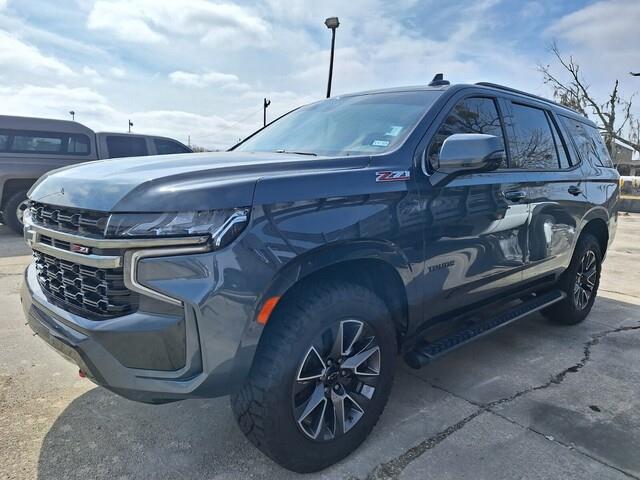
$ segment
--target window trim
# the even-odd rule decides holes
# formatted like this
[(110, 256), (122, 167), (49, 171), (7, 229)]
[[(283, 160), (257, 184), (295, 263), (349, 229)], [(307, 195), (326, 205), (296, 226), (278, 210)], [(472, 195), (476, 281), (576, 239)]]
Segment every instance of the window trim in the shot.
[[(84, 157), (92, 155), (91, 138), (87, 135), (82, 133), (68, 132), (62, 132), (47, 130), (11, 129), (6, 129), (2, 128), (0, 134), (8, 136), (5, 150), (0, 150), (0, 154), (38, 155), (49, 156), (63, 156)], [(62, 142), (60, 151), (46, 151), (24, 150), (12, 150), (13, 144), (16, 136), (50, 138), (56, 139), (60, 138)], [(77, 137), (84, 138), (88, 147), (87, 152), (78, 153), (68, 151), (70, 138)]]
[[(511, 164), (511, 157), (507, 139), (506, 124), (499, 96), (488, 94), (484, 92), (477, 91), (465, 94), (459, 97), (451, 98), (451, 106), (446, 105), (439, 114), (443, 111), (442, 118), (433, 132), (423, 146), (418, 147), (422, 150), (419, 156), (420, 160), (420, 168), (422, 172), (427, 178), (440, 171), (433, 168), (427, 160), (426, 155), (435, 137), (442, 126), (446, 121), (453, 109), (461, 102), (473, 98), (478, 98), (492, 100), (498, 114), (503, 137), (503, 142), (505, 149), (505, 154), (507, 163), (507, 167), (497, 169), (493, 172), (501, 172), (508, 171)], [(426, 134), (423, 138), (427, 138)], [(426, 167), (429, 163), (429, 168)]]

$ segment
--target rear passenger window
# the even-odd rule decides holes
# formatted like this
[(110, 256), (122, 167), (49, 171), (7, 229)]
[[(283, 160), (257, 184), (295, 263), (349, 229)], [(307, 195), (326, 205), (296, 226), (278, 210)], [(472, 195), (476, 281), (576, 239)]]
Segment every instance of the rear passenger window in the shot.
[(154, 142), (158, 155), (168, 154), (191, 153), (189, 149), (178, 143), (174, 141), (163, 139), (154, 139)]
[(549, 116), (555, 144), (557, 152), (559, 156), (560, 169), (566, 169), (571, 167), (571, 163), (567, 151), (567, 147), (565, 143), (562, 138), (555, 120), (554, 120)]
[(557, 170), (560, 166), (556, 144), (547, 114), (544, 110), (515, 103), (512, 103), (512, 118), (514, 135), (510, 140), (510, 144), (513, 161), (512, 167), (534, 170)]
[[(442, 146), (446, 138), (454, 134), (476, 133), (493, 135), (501, 139), (504, 146), (504, 138), (503, 134), (502, 123), (494, 100), (490, 98), (483, 98), (480, 97), (464, 99), (457, 103), (448, 116), (432, 140), (427, 150), (428, 159), (433, 169), (439, 169), (439, 154)], [(502, 167), (506, 167), (506, 158), (503, 162)]]
[(63, 150), (63, 138), (59, 137), (39, 135), (30, 135), (16, 134), (13, 139), (11, 150), (12, 152), (55, 153), (61, 153)]
[(574, 141), (580, 157), (583, 161), (588, 161), (593, 165), (612, 168), (613, 166), (609, 153), (600, 134), (597, 129), (592, 126), (567, 117), (562, 117), (562, 121), (566, 128), (570, 133)]
[(148, 155), (147, 147), (145, 138), (128, 136), (107, 136), (106, 141), (110, 158), (115, 158), (135, 156), (144, 156)]
[(0, 152), (6, 151), (8, 146), (8, 142), (9, 136), (5, 134), (0, 134)]

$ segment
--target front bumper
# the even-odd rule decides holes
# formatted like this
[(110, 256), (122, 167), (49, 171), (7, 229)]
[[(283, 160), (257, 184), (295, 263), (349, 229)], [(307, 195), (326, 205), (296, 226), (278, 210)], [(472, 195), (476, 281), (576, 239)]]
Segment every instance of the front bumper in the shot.
[[(160, 300), (149, 298), (152, 308), (142, 308), (132, 314), (105, 320), (90, 320), (71, 313), (49, 302), (38, 282), (34, 265), (27, 268), (21, 293), (23, 308), (29, 325), (34, 332), (62, 355), (76, 364), (95, 382), (129, 399), (151, 403), (161, 403), (195, 397), (213, 397), (233, 393), (242, 385), (250, 368), (262, 327), (253, 321), (259, 290), (251, 285), (254, 280), (239, 273), (237, 255), (246, 255), (241, 245), (215, 252), (139, 259), (137, 279), (155, 292), (163, 292), (182, 301), (182, 307), (168, 305), (164, 312)], [(182, 354), (174, 355), (181, 345)]]

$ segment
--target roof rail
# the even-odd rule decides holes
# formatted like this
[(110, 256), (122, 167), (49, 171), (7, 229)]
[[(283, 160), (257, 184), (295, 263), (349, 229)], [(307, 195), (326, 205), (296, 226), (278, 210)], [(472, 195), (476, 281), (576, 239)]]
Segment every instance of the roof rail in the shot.
[(572, 108), (558, 103), (546, 98), (513, 88), (498, 84), (489, 82), (477, 82), (476, 85), (482, 86), (489, 87), (514, 93), (518, 94), (539, 100), (548, 103), (552, 104), (570, 111), (573, 113), (581, 114), (578, 111)]

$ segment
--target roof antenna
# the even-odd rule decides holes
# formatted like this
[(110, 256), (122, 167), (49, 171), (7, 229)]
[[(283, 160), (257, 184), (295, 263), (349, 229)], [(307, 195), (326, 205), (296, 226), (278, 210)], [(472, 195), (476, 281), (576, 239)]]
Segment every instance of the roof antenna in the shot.
[(451, 84), (448, 80), (444, 80), (444, 76), (443, 73), (437, 73), (433, 78), (431, 82), (427, 85), (432, 87), (439, 86), (447, 86)]

